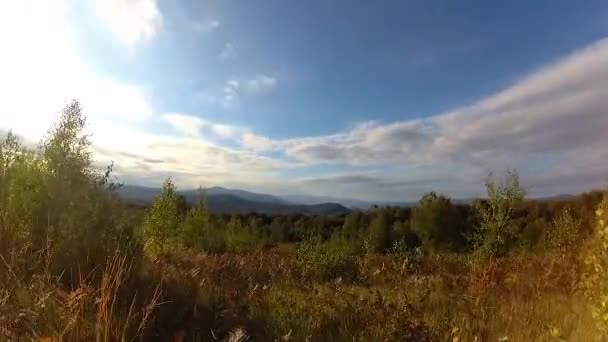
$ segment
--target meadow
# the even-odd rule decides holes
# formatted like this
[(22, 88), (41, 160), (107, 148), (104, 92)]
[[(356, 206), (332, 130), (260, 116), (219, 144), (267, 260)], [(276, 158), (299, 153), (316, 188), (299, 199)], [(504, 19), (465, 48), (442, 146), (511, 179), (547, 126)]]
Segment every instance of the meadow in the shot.
[(64, 108), (59, 120), (37, 147), (27, 147), (11, 132), (0, 141), (0, 341), (460, 341), (601, 341), (608, 332), (608, 227), (608, 198), (603, 190), (557, 200), (528, 200), (515, 169), (486, 179), (487, 197), (469, 205), (455, 204), (449, 197), (433, 191), (422, 197), (415, 208), (376, 207), (343, 215), (219, 215), (207, 211), (203, 190), (197, 204), (184, 203), (171, 179), (164, 181), (161, 194), (147, 207), (132, 206), (119, 197), (111, 166), (101, 171), (93, 166), (90, 142), (84, 132), (87, 122), (77, 101)]

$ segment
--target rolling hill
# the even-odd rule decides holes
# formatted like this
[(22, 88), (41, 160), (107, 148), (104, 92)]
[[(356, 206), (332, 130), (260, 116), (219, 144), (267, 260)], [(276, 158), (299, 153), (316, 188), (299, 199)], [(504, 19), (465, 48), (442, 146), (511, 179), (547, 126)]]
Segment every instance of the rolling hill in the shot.
[[(232, 214), (244, 214), (253, 212), (265, 214), (342, 214), (350, 212), (350, 209), (338, 203), (294, 204), (273, 195), (255, 193), (242, 190), (236, 190), (217, 187), (213, 187), (206, 190), (206, 202), (209, 210), (215, 213)], [(126, 185), (120, 188), (118, 191), (120, 197), (129, 202), (141, 205), (148, 205), (160, 192), (160, 188), (151, 188), (147, 187)], [(198, 190), (185, 190), (178, 193), (183, 195), (190, 204), (196, 203), (198, 196)]]

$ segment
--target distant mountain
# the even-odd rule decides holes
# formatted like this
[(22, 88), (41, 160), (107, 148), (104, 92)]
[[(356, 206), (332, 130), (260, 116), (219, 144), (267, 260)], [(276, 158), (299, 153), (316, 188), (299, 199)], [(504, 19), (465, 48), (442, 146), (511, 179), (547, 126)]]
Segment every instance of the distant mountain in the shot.
[[(342, 214), (350, 212), (350, 209), (338, 203), (322, 203), (311, 205), (293, 204), (273, 195), (259, 194), (241, 190), (234, 190), (217, 187), (206, 189), (206, 202), (210, 211), (217, 213), (223, 213), (244, 214), (253, 212), (267, 214)], [(150, 204), (154, 198), (160, 193), (160, 189), (138, 186), (129, 186), (127, 185), (120, 188), (118, 192), (121, 197), (129, 202), (144, 205)], [(177, 192), (184, 196), (188, 202), (192, 204), (197, 202), (198, 196), (198, 190), (186, 190)]]
[[(276, 196), (256, 193), (235, 189), (229, 189), (221, 187), (211, 187), (204, 190), (206, 196), (225, 195), (233, 195), (246, 200), (268, 203), (281, 204), (288, 204), (288, 202)], [(119, 189), (119, 193), (123, 198), (128, 199), (142, 201), (150, 201), (160, 193), (160, 188), (154, 188), (141, 186), (125, 185)], [(198, 198), (199, 190), (197, 189), (188, 190), (177, 191), (189, 201), (194, 201)]]
[(292, 203), (307, 204), (313, 204), (331, 202), (339, 203), (347, 207), (355, 209), (368, 209), (374, 205), (385, 206), (412, 207), (416, 205), (416, 202), (406, 202), (378, 201), (367, 201), (354, 199), (325, 196), (319, 196), (299, 195), (293, 194), (295, 195), (283, 195), (282, 198)]
[[(225, 195), (233, 195), (245, 200), (268, 203), (279, 204), (288, 204), (288, 202), (283, 199), (273, 195), (256, 193), (251, 192), (243, 190), (235, 189), (229, 189), (215, 186), (210, 188), (204, 189), (206, 196)], [(192, 195), (198, 198), (198, 190), (183, 191), (183, 195)]]
[(267, 214), (315, 214), (319, 215), (340, 214), (350, 213), (349, 209), (337, 203), (326, 203), (310, 205), (301, 205), (278, 203), (273, 203), (247, 200), (231, 194), (222, 194), (220, 195), (207, 195), (207, 205), (210, 211), (217, 213), (246, 214), (253, 212)]

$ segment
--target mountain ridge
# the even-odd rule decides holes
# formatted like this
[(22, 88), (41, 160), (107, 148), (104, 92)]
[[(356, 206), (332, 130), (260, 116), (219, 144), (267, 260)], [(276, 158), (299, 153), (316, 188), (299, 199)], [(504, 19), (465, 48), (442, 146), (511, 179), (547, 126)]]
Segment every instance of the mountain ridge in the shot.
[[(327, 203), (303, 204), (291, 203), (277, 196), (265, 194), (261, 194), (237, 189), (229, 189), (221, 187), (212, 187), (204, 190), (207, 206), (211, 212), (223, 214), (245, 214), (249, 213), (272, 214), (319, 214), (336, 215), (348, 213), (350, 209), (339, 203)], [(161, 188), (156, 188), (140, 186), (126, 185), (119, 188), (118, 193), (120, 197), (129, 202), (141, 205), (149, 205), (157, 195), (161, 193)], [(178, 194), (182, 195), (189, 204), (194, 204), (198, 200), (199, 190), (190, 190), (178, 191)]]

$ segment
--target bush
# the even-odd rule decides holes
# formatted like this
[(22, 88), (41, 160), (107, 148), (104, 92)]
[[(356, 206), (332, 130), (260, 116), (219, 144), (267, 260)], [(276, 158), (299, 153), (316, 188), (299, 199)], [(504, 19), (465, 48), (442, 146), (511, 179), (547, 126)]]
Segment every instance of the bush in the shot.
[(547, 249), (555, 252), (564, 253), (573, 252), (577, 250), (583, 240), (582, 220), (573, 214), (571, 208), (567, 205), (558, 216), (553, 219), (548, 229), (545, 233), (545, 244)]
[(140, 230), (140, 234), (144, 245), (144, 251), (150, 256), (155, 257), (166, 252), (174, 248), (178, 241), (180, 233), (180, 229), (183, 219), (180, 208), (180, 199), (176, 192), (176, 188), (171, 179), (167, 179), (163, 184), (161, 194), (153, 201), (152, 205), (146, 212), (143, 223)]
[(228, 251), (237, 252), (241, 252), (258, 248), (262, 246), (264, 241), (258, 237), (254, 231), (252, 231), (250, 227), (243, 225), (239, 219), (235, 216), (232, 216), (226, 227), (225, 233), (226, 235), (226, 247)]
[(205, 200), (204, 193), (200, 190), (198, 204), (194, 207), (190, 209), (181, 225), (180, 232), (180, 240), (182, 245), (190, 248), (212, 252), (224, 252), (226, 248), (226, 235), (224, 223), (212, 216), (207, 209)]
[(355, 256), (349, 253), (348, 248), (334, 244), (333, 245), (320, 243), (320, 239), (312, 239), (304, 242), (298, 247), (296, 255), (298, 261), (308, 273), (323, 280), (330, 280), (340, 277), (345, 280), (353, 280), (357, 278), (358, 272)]
[(369, 234), (366, 243), (367, 248), (369, 251), (382, 252), (391, 247), (391, 227), (388, 216), (385, 210), (379, 209), (376, 214), (371, 223), (369, 229)]
[(608, 194), (605, 194), (603, 200), (596, 209), (596, 224), (594, 234), (587, 251), (585, 260), (586, 268), (584, 283), (585, 293), (591, 306), (592, 315), (596, 322), (598, 330), (604, 335), (608, 335)]
[(411, 227), (412, 231), (417, 234), (425, 249), (428, 251), (434, 252), (442, 250), (446, 251), (455, 250), (463, 247), (464, 243), (463, 230), (464, 225), (463, 220), (456, 207), (453, 206), (450, 199), (443, 195), (432, 192), (423, 196), (414, 210), (412, 214)]
[(111, 166), (102, 174), (93, 167), (88, 137), (85, 133), (86, 121), (79, 103), (74, 101), (63, 109), (59, 122), (51, 130), (36, 150), (25, 149), (16, 137), (9, 133), (0, 144), (0, 226), (2, 251), (11, 244), (30, 244), (33, 249), (47, 255), (49, 268), (53, 272), (76, 271), (82, 273), (87, 273), (105, 260), (119, 245), (126, 242), (133, 246), (134, 255), (137, 250), (131, 226), (126, 225), (122, 208), (116, 200), (114, 191), (118, 186), (111, 181)]
[(519, 176), (516, 170), (507, 170), (505, 177), (501, 180), (495, 180), (490, 173), (486, 183), (487, 195), (488, 197), (486, 201), (477, 201), (472, 205), (478, 220), (477, 232), (473, 235), (473, 241), (479, 254), (487, 256), (495, 256), (504, 255), (508, 253), (514, 242), (518, 239), (520, 231), (520, 223), (516, 218), (516, 211), (523, 201), (525, 196), (525, 192), (521, 187), (519, 181)]

